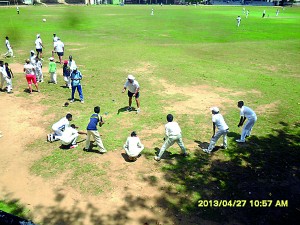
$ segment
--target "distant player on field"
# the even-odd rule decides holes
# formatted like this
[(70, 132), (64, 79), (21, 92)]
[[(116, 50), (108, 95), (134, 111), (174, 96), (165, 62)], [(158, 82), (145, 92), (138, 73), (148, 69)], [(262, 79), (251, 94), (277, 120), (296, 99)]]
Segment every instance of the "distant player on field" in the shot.
[(241, 17), (239, 15), (236, 20), (237, 20), (237, 25), (239, 28), (241, 21)]

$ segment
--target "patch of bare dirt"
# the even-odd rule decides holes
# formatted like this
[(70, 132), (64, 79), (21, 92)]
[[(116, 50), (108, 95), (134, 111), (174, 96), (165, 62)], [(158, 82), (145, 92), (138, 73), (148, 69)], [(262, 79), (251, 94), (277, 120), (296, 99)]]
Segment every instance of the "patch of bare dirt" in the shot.
[(147, 62), (140, 62), (140, 63), (135, 69), (126, 71), (129, 75), (131, 72), (134, 76), (137, 75), (142, 75), (149, 74), (153, 73), (153, 72), (155, 68), (154, 66)]
[(278, 108), (277, 108), (280, 102), (281, 101), (274, 101), (276, 102), (271, 102), (273, 103), (258, 106), (255, 110), (256, 113), (260, 115), (270, 114), (274, 114), (278, 112)]

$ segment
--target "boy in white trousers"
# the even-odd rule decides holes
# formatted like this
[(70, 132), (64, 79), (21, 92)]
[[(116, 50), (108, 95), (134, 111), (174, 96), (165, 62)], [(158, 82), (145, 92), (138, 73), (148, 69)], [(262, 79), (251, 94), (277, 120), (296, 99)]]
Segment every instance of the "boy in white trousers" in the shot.
[(65, 148), (70, 149), (74, 148), (78, 146), (76, 141), (80, 133), (81, 134), (87, 134), (86, 132), (78, 131), (77, 132), (75, 124), (73, 124), (69, 127), (66, 127), (61, 137), (60, 136), (61, 143), (64, 149)]
[(130, 161), (136, 161), (138, 156), (144, 148), (144, 145), (142, 145), (140, 140), (135, 131), (134, 130), (131, 134), (131, 136), (127, 138), (125, 145), (123, 147), (125, 151), (128, 156)]
[[(229, 128), (225, 121), (223, 117), (219, 112), (219, 108), (217, 107), (212, 107), (211, 109), (212, 113), (213, 131), (213, 135), (210, 141), (210, 143), (207, 149), (203, 149), (203, 151), (210, 154), (214, 148), (216, 143), (221, 136), (223, 136), (223, 144), (222, 148), (225, 149), (227, 148), (227, 135)], [(217, 126), (218, 130), (216, 133), (215, 131)]]

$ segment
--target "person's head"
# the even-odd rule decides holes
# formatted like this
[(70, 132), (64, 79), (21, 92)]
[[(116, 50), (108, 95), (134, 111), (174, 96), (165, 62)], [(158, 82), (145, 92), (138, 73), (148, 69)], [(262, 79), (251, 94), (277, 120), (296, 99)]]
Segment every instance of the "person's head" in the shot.
[(6, 61), (5, 66), (8, 67), (8, 63)]
[(34, 50), (31, 50), (30, 53), (32, 57), (35, 53)]
[(66, 118), (69, 120), (67, 121), (72, 121), (72, 114), (68, 113), (66, 116)]
[(94, 112), (98, 114), (100, 113), (100, 108), (101, 107), (97, 106), (95, 107), (94, 108)]
[(242, 101), (238, 101), (237, 107), (238, 106), (240, 108), (244, 106), (244, 102)]
[(211, 108), (212, 114), (218, 114), (219, 112), (219, 108), (217, 107), (213, 107)]
[(137, 135), (138, 134), (134, 131), (132, 132), (131, 133), (131, 137), (136, 137)]
[(64, 60), (64, 65), (67, 65), (68, 63), (68, 61), (66, 60)]
[(72, 55), (69, 55), (69, 60), (72, 61)]
[(74, 130), (76, 128), (75, 124), (71, 124), (71, 126)]
[(6, 37), (5, 37), (7, 41), (9, 38), (7, 35)]
[(49, 59), (51, 62), (55, 60), (53, 59), (55, 58), (51, 57)]
[(130, 74), (130, 76), (129, 74), (127, 78), (130, 83), (133, 83), (135, 79), (135, 77), (134, 76)]
[(168, 114), (167, 116), (167, 120), (168, 122), (172, 122), (173, 120), (173, 115), (172, 114)]
[(30, 62), (29, 58), (28, 60), (27, 58), (25, 61), (26, 64), (29, 64)]
[(40, 34), (36, 34), (38, 35), (35, 37), (40, 38)]
[(53, 36), (56, 37), (56, 33), (53, 33)]

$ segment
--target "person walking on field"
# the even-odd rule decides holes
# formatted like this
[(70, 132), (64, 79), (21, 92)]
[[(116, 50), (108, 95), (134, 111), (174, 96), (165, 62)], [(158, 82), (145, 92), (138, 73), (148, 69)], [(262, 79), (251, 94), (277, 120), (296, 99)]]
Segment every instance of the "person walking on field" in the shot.
[(57, 38), (57, 40), (54, 45), (55, 45), (54, 48), (54, 52), (56, 52), (59, 58), (59, 61), (61, 65), (62, 63), (62, 58), (64, 54), (64, 43), (59, 39), (61, 38)]
[(7, 35), (6, 37), (5, 43), (7, 50), (7, 51), (4, 55), (5, 58), (10, 56), (11, 57), (15, 57), (13, 53), (13, 51), (9, 41), (9, 37)]
[(127, 138), (125, 145), (123, 147), (125, 151), (128, 156), (130, 161), (136, 161), (139, 155), (144, 148), (144, 145), (142, 145), (140, 140), (135, 131), (134, 130), (131, 134), (131, 136)]
[[(225, 149), (227, 148), (227, 134), (229, 130), (229, 128), (225, 121), (223, 117), (219, 112), (219, 108), (217, 107), (213, 107), (211, 108), (212, 114), (213, 130), (213, 134), (209, 145), (207, 149), (203, 149), (203, 151), (210, 154), (214, 148), (216, 143), (221, 136), (223, 136), (223, 144), (222, 148)], [(216, 130), (216, 126), (218, 129), (217, 133), (215, 132)]]
[(26, 78), (27, 81), (30, 94), (32, 94), (32, 84), (33, 82), (38, 92), (40, 92), (37, 82), (35, 73), (35, 69), (33, 65), (31, 64), (29, 59), (27, 59), (26, 58), (24, 67), (23, 71), (25, 72)]
[(12, 90), (12, 78), (14, 78), (13, 72), (12, 72), (11, 68), (10, 68), (8, 63), (6, 61), (5, 66), (5, 68), (7, 76), (7, 93), (9, 94), (13, 93)]
[(139, 93), (140, 87), (138, 82), (136, 81), (134, 76), (132, 75), (128, 75), (127, 80), (124, 85), (124, 87), (122, 91), (123, 94), (128, 87), (128, 89), (129, 105), (127, 109), (127, 111), (132, 111), (132, 106), (131, 108), (132, 102), (132, 97), (135, 97), (136, 102), (137, 106), (137, 113), (140, 113), (140, 108)]
[(0, 89), (3, 93), (5, 90), (5, 88), (3, 88), (4, 83), (6, 83), (7, 91), (7, 93), (12, 93), (12, 86), (11, 79), (10, 79), (8, 74), (7, 73), (6, 67), (3, 63), (3, 61), (0, 61), (0, 69), (1, 83), (1, 87)]
[(57, 84), (57, 80), (56, 67), (56, 62), (55, 64), (54, 59), (55, 58), (51, 57), (48, 59), (50, 60), (49, 65), (50, 81), (49, 83), (52, 83)]
[(182, 137), (181, 130), (177, 122), (173, 122), (173, 116), (172, 114), (168, 114), (167, 116), (167, 120), (168, 122), (165, 126), (165, 134), (164, 143), (159, 152), (158, 156), (153, 157), (156, 161), (160, 161), (162, 156), (164, 152), (176, 142), (178, 144), (182, 151), (183, 156), (187, 156), (188, 155), (186, 151), (186, 149), (182, 140)]
[(84, 98), (82, 90), (81, 82), (82, 78), (82, 75), (80, 71), (75, 67), (71, 74), (71, 79), (72, 93), (70, 103), (74, 102), (74, 95), (77, 88), (77, 92), (78, 91), (81, 103), (84, 103)]
[(240, 139), (235, 140), (240, 143), (244, 143), (245, 142), (245, 138), (250, 136), (251, 134), (252, 129), (257, 119), (256, 113), (250, 108), (246, 106), (244, 106), (244, 102), (243, 101), (239, 101), (237, 105), (240, 109), (240, 121), (238, 125), (238, 127), (244, 126), (243, 125), (246, 119), (248, 119), (244, 127), (243, 127)]
[(96, 143), (100, 149), (100, 153), (103, 153), (107, 152), (102, 142), (100, 135), (97, 128), (98, 123), (101, 128), (104, 123), (104, 122), (101, 116), (99, 115), (100, 111), (100, 107), (99, 106), (95, 106), (97, 107), (94, 107), (94, 114), (91, 115), (89, 125), (88, 123), (87, 130), (87, 134), (86, 145), (84, 150), (87, 151), (90, 149), (90, 138), (92, 135)]
[(42, 41), (40, 37), (40, 34), (37, 34), (37, 38), (35, 42), (36, 49), (37, 55), (38, 58), (39, 56), (41, 59), (43, 54), (42, 51), (44, 47), (42, 43)]
[(35, 59), (36, 63), (35, 61), (35, 71), (38, 83), (39, 82), (44, 82), (42, 70), (42, 63), (41, 58), (40, 60), (37, 56)]
[(241, 18), (239, 15), (236, 20), (237, 20), (237, 27), (239, 27), (240, 26)]

